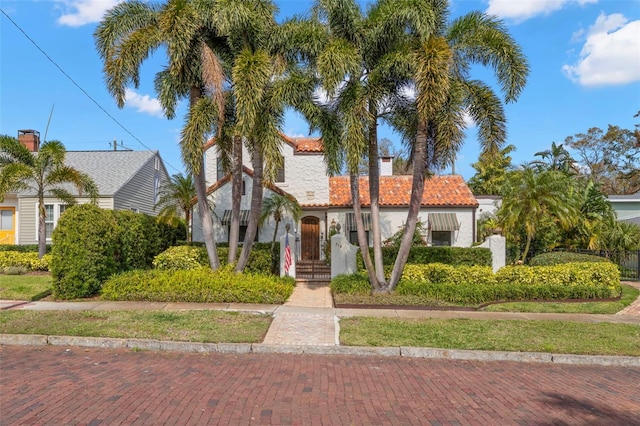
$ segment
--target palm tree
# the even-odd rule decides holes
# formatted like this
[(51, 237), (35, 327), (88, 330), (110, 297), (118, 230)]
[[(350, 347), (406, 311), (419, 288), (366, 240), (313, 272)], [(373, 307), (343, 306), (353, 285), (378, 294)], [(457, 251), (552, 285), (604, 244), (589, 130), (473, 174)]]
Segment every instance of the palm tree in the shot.
[(569, 152), (564, 148), (563, 144), (557, 144), (553, 141), (551, 148), (547, 150), (535, 153), (534, 156), (542, 158), (532, 162), (531, 165), (543, 169), (560, 171), (567, 174), (576, 174), (577, 171), (574, 165), (575, 161)]
[(9, 192), (30, 190), (36, 193), (38, 198), (38, 251), (40, 259), (46, 253), (46, 214), (44, 196), (54, 196), (69, 205), (77, 203), (75, 197), (65, 188), (65, 184), (71, 184), (77, 188), (79, 196), (88, 196), (93, 204), (97, 202), (98, 190), (95, 184), (88, 175), (72, 167), (65, 165), (66, 149), (60, 141), (46, 141), (40, 147), (39, 152), (30, 152), (18, 139), (3, 134), (0, 138), (0, 202), (4, 200), (5, 195)]
[(275, 193), (263, 201), (261, 214), (259, 222), (260, 225), (264, 224), (269, 218), (273, 217), (275, 224), (271, 247), (272, 257), (272, 270), (276, 271), (275, 258), (275, 243), (279, 227), (279, 224), (285, 217), (290, 216), (295, 224), (300, 220), (302, 214), (302, 210), (296, 199), (290, 196), (282, 195)]
[(521, 260), (525, 261), (534, 238), (544, 219), (551, 219), (564, 229), (568, 229), (576, 223), (579, 217), (580, 201), (580, 194), (576, 193), (575, 186), (567, 175), (556, 171), (545, 171), (539, 172), (531, 167), (511, 172), (505, 185), (501, 207), (497, 213), (498, 219), (507, 238), (515, 239), (523, 227), (526, 240)]
[(186, 223), (186, 239), (187, 243), (191, 243), (191, 220), (194, 201), (196, 194), (195, 186), (192, 175), (187, 174), (186, 176), (181, 173), (178, 173), (171, 176), (170, 180), (159, 189), (158, 200), (154, 207), (160, 209), (158, 216), (159, 219), (168, 223), (175, 223), (183, 218)]
[(234, 5), (229, 2), (213, 2), (209, 0), (168, 0), (162, 4), (155, 4), (134, 0), (127, 0), (108, 11), (94, 33), (97, 49), (104, 63), (107, 87), (121, 109), (125, 103), (125, 91), (128, 85), (138, 87), (140, 80), (140, 68), (145, 59), (162, 46), (167, 50), (168, 66), (156, 74), (155, 83), (157, 93), (167, 118), (173, 118), (178, 100), (182, 98), (189, 99), (190, 108), (182, 134), (181, 143), (182, 158), (188, 170), (194, 177), (199, 213), (211, 269), (219, 268), (212, 218), (208, 211), (206, 196), (206, 183), (203, 164), (203, 145), (210, 133), (223, 127), (225, 107), (225, 97), (223, 86), (225, 81), (224, 58), (228, 51), (228, 41), (221, 29), (231, 27)]

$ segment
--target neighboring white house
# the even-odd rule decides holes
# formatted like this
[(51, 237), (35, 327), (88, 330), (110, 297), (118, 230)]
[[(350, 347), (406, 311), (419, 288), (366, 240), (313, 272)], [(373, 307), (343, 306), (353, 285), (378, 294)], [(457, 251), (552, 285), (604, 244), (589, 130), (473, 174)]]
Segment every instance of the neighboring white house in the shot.
[[(132, 211), (155, 215), (154, 206), (157, 200), (159, 188), (168, 181), (168, 174), (158, 151), (66, 151), (65, 164), (88, 174), (97, 185), (99, 193), (98, 206), (107, 209)], [(8, 193), (0, 206), (0, 244), (37, 244), (37, 232), (38, 220), (37, 197), (34, 192)], [(45, 198), (47, 242), (51, 240), (51, 234), (67, 205), (60, 200), (48, 194)], [(39, 134), (34, 131), (20, 131), (29, 133), (19, 133), (19, 139), (31, 150), (35, 152), (39, 147)], [(78, 197), (76, 202), (85, 203), (90, 201), (85, 197)], [(78, 193), (72, 185), (67, 188), (72, 194)]]
[(628, 195), (611, 195), (607, 198), (616, 212), (618, 220), (633, 223), (640, 226), (640, 192)]
[[(322, 141), (317, 138), (291, 138), (283, 136), (282, 156), (283, 166), (275, 182), (265, 186), (264, 197), (269, 197), (273, 193), (288, 194), (296, 198), (303, 211), (302, 219), (297, 223), (288, 218), (280, 225), (278, 237), (283, 234), (285, 224), (289, 223), (297, 241), (297, 258), (304, 260), (322, 259), (323, 248), (332, 226), (340, 225), (341, 232), (355, 242), (355, 223), (351, 206), (349, 178), (344, 176), (332, 177), (327, 175), (324, 159)], [(433, 245), (446, 245), (470, 247), (474, 241), (475, 229), (475, 216), (478, 203), (462, 178), (456, 175), (433, 176), (426, 181), (421, 211), (419, 217), (428, 230), (424, 237)], [(392, 159), (384, 156), (381, 160), (380, 196), (382, 238), (385, 240), (401, 229), (406, 219), (411, 190), (412, 176), (392, 176)], [(205, 168), (209, 186), (208, 191), (215, 207), (216, 238), (218, 242), (227, 242), (231, 203), (231, 185), (230, 176), (223, 173), (218, 160), (218, 152), (214, 140), (207, 144)], [(252, 184), (252, 173), (249, 154), (244, 150), (243, 186), (240, 241), (244, 238), (249, 213)], [(363, 175), (360, 179), (361, 202), (366, 232), (370, 227), (368, 177)], [(257, 238), (261, 242), (271, 241), (275, 224), (271, 221), (260, 227)], [(198, 220), (194, 220), (194, 240), (203, 240)]]

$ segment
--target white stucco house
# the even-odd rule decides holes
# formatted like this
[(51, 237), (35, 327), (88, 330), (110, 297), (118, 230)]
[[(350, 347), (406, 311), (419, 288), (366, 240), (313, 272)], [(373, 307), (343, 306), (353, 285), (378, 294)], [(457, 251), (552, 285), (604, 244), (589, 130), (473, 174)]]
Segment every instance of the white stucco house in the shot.
[[(265, 186), (264, 197), (269, 197), (273, 193), (288, 194), (296, 198), (303, 211), (302, 219), (294, 224), (290, 218), (281, 223), (278, 233), (283, 235), (285, 223), (289, 223), (297, 241), (297, 258), (303, 260), (323, 259), (323, 248), (331, 227), (340, 224), (340, 229), (351, 241), (356, 242), (355, 220), (352, 213), (349, 180), (347, 176), (331, 177), (327, 175), (323, 154), (322, 141), (318, 138), (290, 138), (283, 135), (282, 155), (284, 165), (275, 182)], [(424, 237), (432, 244), (470, 247), (474, 241), (477, 201), (460, 175), (433, 176), (426, 181), (420, 217), (428, 230)], [(381, 158), (380, 199), (382, 238), (387, 239), (402, 228), (406, 217), (411, 189), (412, 176), (392, 176), (392, 158)], [(216, 144), (212, 139), (207, 145), (205, 164), (209, 195), (214, 204), (216, 236), (218, 242), (227, 242), (231, 204), (231, 178), (221, 170)], [(247, 224), (252, 185), (252, 173), (249, 153), (244, 151), (243, 188), (240, 240), (244, 238), (244, 230)], [(370, 205), (367, 176), (361, 176), (360, 186), (363, 217), (367, 234), (370, 226)], [(259, 228), (257, 239), (262, 242), (271, 241), (275, 224), (270, 222)], [(194, 241), (203, 240), (198, 220), (194, 220)]]
[[(66, 151), (65, 164), (88, 174), (97, 185), (99, 193), (98, 206), (105, 209), (118, 210), (130, 210), (155, 216), (157, 213), (154, 209), (159, 190), (169, 179), (167, 171), (158, 151), (124, 151)], [(38, 240), (38, 202), (36, 192), (25, 191), (6, 194), (4, 201), (0, 205), (0, 244), (36, 244)], [(66, 207), (65, 203), (51, 194), (45, 194), (46, 222), (46, 239), (50, 242), (52, 232)], [(31, 130), (19, 131), (19, 139), (31, 152), (37, 152), (40, 144), (38, 132)], [(77, 196), (77, 203), (89, 203), (88, 197)], [(76, 189), (70, 184), (67, 188), (70, 193), (77, 194)]]

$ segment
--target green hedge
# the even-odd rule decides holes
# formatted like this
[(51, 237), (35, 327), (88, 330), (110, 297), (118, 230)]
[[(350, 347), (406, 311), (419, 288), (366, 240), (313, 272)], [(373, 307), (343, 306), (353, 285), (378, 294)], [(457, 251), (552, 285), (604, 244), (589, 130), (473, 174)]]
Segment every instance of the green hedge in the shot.
[(175, 230), (167, 225), (157, 223), (155, 219), (149, 216), (133, 212), (104, 210), (90, 204), (74, 206), (66, 210), (53, 232), (53, 243), (51, 269), (54, 280), (53, 287), (54, 297), (64, 299), (89, 297), (99, 292), (103, 282), (113, 274), (138, 268), (150, 268), (153, 257), (175, 242), (176, 236)]
[(6, 268), (18, 267), (23, 268), (28, 271), (49, 271), (49, 263), (51, 260), (51, 255), (47, 254), (41, 259), (38, 258), (38, 252), (3, 251), (0, 251), (0, 273)]
[(228, 267), (215, 271), (205, 268), (190, 270), (168, 271), (153, 270), (143, 271), (130, 271), (113, 277), (106, 281), (102, 289), (102, 298), (109, 300), (180, 302), (283, 304), (292, 293), (295, 282), (293, 278), (287, 277), (283, 278), (249, 273), (237, 274)]
[[(37, 244), (18, 245), (2, 244), (0, 247), (0, 252), (5, 251), (26, 252), (36, 252), (37, 254), (39, 248)], [(51, 253), (51, 244), (46, 244), (46, 253)]]
[[(170, 248), (156, 256), (153, 261), (153, 266), (157, 269), (165, 270), (196, 269), (203, 266), (208, 266), (208, 258), (205, 247), (199, 246), (175, 246)], [(246, 268), (246, 272), (256, 273), (271, 274), (272, 268), (271, 251), (271, 247), (270, 243), (256, 243), (253, 246)], [(228, 255), (228, 247), (222, 246), (217, 246), (219, 260), (222, 266), (227, 265)], [(276, 261), (280, 260), (277, 253)], [(276, 250), (280, 246), (276, 243)]]
[(543, 253), (532, 258), (529, 263), (530, 266), (546, 266), (579, 262), (609, 262), (609, 260), (603, 257), (593, 255), (568, 252), (550, 252), (546, 253)]
[[(423, 247), (415, 246), (410, 249), (407, 264), (418, 264), (439, 263), (457, 266), (491, 266), (492, 262), (492, 256), (490, 250), (486, 248), (472, 248), (443, 246), (431, 247)], [(382, 247), (383, 261), (385, 266), (392, 266), (395, 261), (399, 247)], [(360, 252), (357, 253), (357, 260), (359, 269), (365, 269)], [(370, 249), (371, 256), (373, 257), (373, 249)]]
[[(620, 273), (613, 263), (569, 263), (564, 265), (534, 267), (524, 266), (506, 266), (493, 275), (490, 267), (466, 266), (454, 267), (442, 264), (414, 265), (407, 265), (395, 292), (402, 295), (415, 295), (454, 303), (477, 304), (500, 301), (529, 300), (596, 299), (617, 297), (621, 294)], [(335, 277), (330, 286), (335, 293), (362, 293), (371, 291), (366, 276), (360, 274), (353, 276)]]

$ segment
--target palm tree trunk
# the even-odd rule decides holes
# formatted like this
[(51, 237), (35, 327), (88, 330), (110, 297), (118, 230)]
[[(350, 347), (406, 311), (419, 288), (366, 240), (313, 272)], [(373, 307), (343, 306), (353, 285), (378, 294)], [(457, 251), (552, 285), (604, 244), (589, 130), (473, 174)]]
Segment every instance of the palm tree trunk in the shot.
[(350, 173), (350, 184), (354, 215), (355, 216), (358, 241), (366, 271), (367, 273), (374, 292), (379, 292), (382, 284), (378, 281), (373, 264), (372, 263), (368, 243), (364, 229), (364, 224), (362, 219), (359, 192), (359, 177), (357, 173)]
[(251, 201), (251, 209), (243, 246), (238, 261), (236, 268), (236, 272), (242, 272), (246, 266), (257, 231), (258, 224), (262, 207), (263, 185), (263, 158), (261, 149), (258, 146), (253, 155), (252, 163), (253, 165), (253, 183)]
[(371, 206), (370, 205), (371, 217), (371, 227), (374, 256), (374, 261), (376, 277), (379, 283), (384, 283), (385, 281), (381, 242), (380, 216), (379, 209), (379, 180), (380, 176), (378, 147), (377, 134), (377, 111), (374, 105), (370, 105), (369, 109), (374, 121), (370, 124), (368, 133), (369, 141), (369, 186)]
[(417, 220), (423, 196), (426, 167), (426, 154), (427, 144), (429, 137), (427, 124), (423, 122), (418, 124), (418, 129), (416, 139), (416, 146), (414, 152), (414, 168), (411, 197), (404, 231), (394, 266), (387, 286), (384, 291), (393, 291), (397, 285), (400, 279), (409, 254), (414, 233), (416, 228)]
[(271, 249), (272, 271), (273, 274), (277, 274), (277, 268), (275, 250), (275, 243), (279, 226), (279, 220), (276, 220), (274, 232), (272, 240)]
[(39, 196), (38, 219), (38, 255), (40, 259), (46, 254), (46, 210), (44, 204), (44, 197), (41, 193)]
[[(200, 217), (204, 240), (210, 266), (214, 270), (218, 269), (220, 265), (218, 257), (213, 224), (213, 220), (211, 215), (207, 201), (205, 169), (204, 164), (204, 155), (200, 160), (199, 168), (196, 164), (190, 165), (193, 171), (194, 181), (196, 192), (198, 208), (198, 212)], [(193, 86), (190, 91), (190, 106), (195, 105), (198, 100), (202, 95), (200, 88)]]
[(191, 211), (192, 210), (189, 209), (185, 210), (186, 228), (186, 240), (187, 244), (191, 245)]
[(242, 167), (243, 163), (242, 140), (242, 136), (234, 136), (232, 153), (233, 157), (232, 162), (232, 213), (229, 231), (228, 244), (229, 242), (228, 263), (231, 264), (236, 261), (239, 236), (239, 230), (241, 206), (242, 188)]
[(531, 241), (532, 241), (532, 237), (528, 232), (527, 234), (527, 238), (524, 251), (521, 259), (523, 263), (523, 265), (525, 261), (527, 256), (530, 249)]

